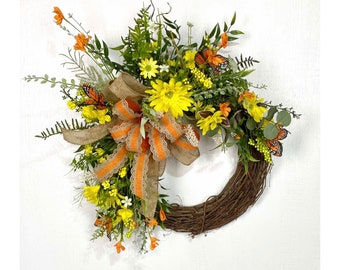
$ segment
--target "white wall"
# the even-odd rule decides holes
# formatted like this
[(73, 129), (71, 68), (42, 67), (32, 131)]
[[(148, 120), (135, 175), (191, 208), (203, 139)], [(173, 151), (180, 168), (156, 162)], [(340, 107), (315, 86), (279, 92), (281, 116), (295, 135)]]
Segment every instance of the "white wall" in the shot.
[[(93, 228), (94, 208), (84, 201), (81, 208), (74, 204), (75, 187), (79, 185), (79, 177), (70, 171), (69, 165), (76, 147), (67, 143), (60, 137), (53, 137), (45, 141), (35, 138), (36, 134), (56, 121), (70, 118), (70, 113), (65, 105), (57, 88), (51, 90), (48, 85), (21, 82), (21, 150), (20, 209), (21, 267), (26, 270), (47, 269), (51, 270), (72, 269), (180, 269), (281, 270), (319, 269), (319, 42), (319, 4), (317, 0), (289, 0), (283, 1), (261, 0), (212, 0), (208, 1), (194, 0), (171, 0), (173, 11), (170, 16), (185, 27), (187, 21), (194, 23), (194, 34), (199, 37), (217, 22), (231, 19), (233, 12), (237, 12), (236, 28), (246, 33), (235, 46), (230, 47), (230, 53), (237, 56), (241, 53), (252, 56), (260, 61), (250, 79), (254, 82), (267, 84), (268, 89), (257, 92), (268, 100), (294, 107), (303, 116), (289, 127), (291, 133), (284, 142), (284, 157), (276, 159), (270, 178), (269, 186), (257, 204), (236, 221), (219, 229), (193, 239), (189, 235), (166, 231), (158, 231), (158, 236), (161, 240), (159, 247), (145, 255), (139, 255), (131, 243), (126, 244), (127, 250), (118, 256), (112, 244), (104, 238), (93, 242), (89, 241)], [(21, 77), (30, 74), (47, 74), (58, 77), (70, 77), (70, 73), (60, 65), (63, 59), (58, 54), (67, 52), (67, 47), (73, 45), (73, 40), (53, 23), (53, 7), (58, 5), (65, 14), (71, 12), (86, 27), (113, 46), (118, 44), (121, 35), (125, 35), (143, 1), (137, 0), (112, 1), (106, 0), (83, 1), (21, 0)], [(182, 201), (188, 204), (202, 201), (214, 192), (218, 192), (230, 175), (235, 163), (235, 153), (231, 151), (224, 156), (218, 151), (211, 163), (205, 163), (211, 156), (208, 151), (203, 151), (202, 161), (198, 160), (192, 168), (179, 170), (177, 175), (167, 170), (167, 182), (173, 195), (180, 195)], [(199, 173), (206, 174), (206, 179), (191, 181)], [(209, 177), (210, 167), (215, 169), (215, 179)], [(166, 8), (165, 1), (155, 1), (157, 6)], [(173, 161), (168, 167), (177, 168)], [(204, 165), (209, 169), (202, 172)]]

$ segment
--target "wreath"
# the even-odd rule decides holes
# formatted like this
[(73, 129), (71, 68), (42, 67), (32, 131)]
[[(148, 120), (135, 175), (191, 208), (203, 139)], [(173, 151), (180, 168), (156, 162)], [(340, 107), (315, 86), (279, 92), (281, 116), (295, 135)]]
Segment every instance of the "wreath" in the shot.
[[(243, 35), (242, 31), (233, 29), (236, 19), (236, 12), (229, 23), (216, 24), (210, 32), (206, 32), (199, 43), (193, 42), (193, 24), (187, 23), (187, 41), (182, 43), (180, 26), (169, 17), (171, 6), (167, 12), (158, 12), (151, 1), (149, 6), (141, 8), (134, 20), (135, 26), (129, 27), (127, 36), (121, 38), (121, 44), (112, 47), (88, 31), (70, 14), (66, 17), (58, 7), (53, 7), (54, 22), (64, 31), (75, 39), (75, 45), (64, 54), (63, 66), (70, 70), (75, 77), (71, 80), (45, 76), (29, 75), (24, 78), (27, 82), (33, 81), (58, 86), (69, 109), (74, 110), (76, 116), (70, 120), (58, 120), (53, 127), (44, 129), (37, 137), (45, 139), (57, 134), (62, 134), (65, 140), (79, 146), (71, 163), (72, 170), (83, 173), (83, 182), (79, 190), (79, 200), (84, 198), (96, 207), (92, 240), (104, 236), (113, 241), (118, 254), (124, 250), (124, 241), (134, 236), (142, 251), (158, 247), (159, 241), (154, 232), (156, 227), (189, 233), (193, 236), (218, 228), (238, 218), (260, 197), (265, 187), (266, 178), (272, 166), (272, 156), (282, 156), (282, 140), (289, 134), (287, 128), (292, 119), (300, 116), (291, 108), (273, 104), (258, 96), (253, 90), (266, 88), (266, 85), (254, 85), (245, 78), (254, 70), (253, 66), (260, 62), (250, 56), (231, 56), (228, 44)], [(218, 146), (223, 152), (232, 146), (237, 146), (239, 159), (235, 172), (219, 195), (209, 197), (203, 204), (184, 206), (168, 202), (166, 191), (161, 182), (167, 159), (171, 157), (188, 166), (200, 157), (199, 144), (201, 135), (212, 137), (219, 141)]]

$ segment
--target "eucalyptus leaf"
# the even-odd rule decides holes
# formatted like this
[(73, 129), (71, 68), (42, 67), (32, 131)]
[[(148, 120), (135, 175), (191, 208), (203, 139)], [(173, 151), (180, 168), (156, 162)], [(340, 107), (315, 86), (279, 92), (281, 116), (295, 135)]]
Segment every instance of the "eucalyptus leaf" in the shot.
[(277, 123), (282, 124), (284, 126), (288, 126), (291, 122), (291, 117), (290, 113), (284, 110), (282, 111), (280, 111), (277, 115), (276, 119)]
[(270, 140), (275, 138), (278, 134), (279, 130), (276, 125), (277, 124), (269, 123), (264, 129), (263, 133), (264, 133), (265, 138)]
[(257, 127), (257, 123), (255, 121), (252, 117), (250, 117), (247, 119), (246, 126), (250, 131), (253, 130)]
[(276, 112), (278, 111), (276, 107), (272, 107), (268, 110), (267, 114), (266, 119), (270, 121), (271, 120), (272, 120)]

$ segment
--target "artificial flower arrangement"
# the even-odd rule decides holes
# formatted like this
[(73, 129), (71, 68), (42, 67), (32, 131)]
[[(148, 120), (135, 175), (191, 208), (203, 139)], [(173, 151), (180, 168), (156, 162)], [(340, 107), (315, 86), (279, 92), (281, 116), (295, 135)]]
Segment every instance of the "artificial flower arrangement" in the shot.
[[(73, 170), (85, 172), (81, 195), (96, 207), (93, 239), (105, 236), (112, 240), (118, 253), (124, 250), (124, 240), (134, 236), (142, 251), (153, 250), (160, 243), (153, 233), (156, 227), (177, 229), (169, 220), (181, 220), (182, 211), (171, 217), (175, 209), (168, 201), (166, 193), (160, 182), (168, 158), (172, 156), (183, 164), (189, 165), (199, 157), (199, 136), (219, 137), (221, 150), (237, 145), (239, 161), (243, 170), (242, 177), (252, 175), (252, 171), (257, 170), (264, 179), (272, 163), (272, 156), (282, 156), (282, 141), (288, 134), (286, 127), (291, 123), (291, 119), (300, 117), (293, 109), (271, 104), (260, 97), (252, 90), (266, 87), (252, 84), (245, 78), (253, 71), (252, 66), (259, 62), (251, 57), (234, 57), (226, 54), (227, 45), (244, 33), (233, 28), (236, 20), (236, 12), (229, 23), (218, 24), (209, 32), (204, 34), (200, 44), (192, 42), (193, 25), (188, 22), (188, 38), (184, 44), (181, 39), (180, 26), (168, 17), (169, 12), (157, 13), (152, 1), (149, 6), (142, 8), (135, 19), (135, 25), (129, 28), (127, 36), (122, 38), (120, 45), (112, 47), (87, 30), (69, 13), (67, 19), (58, 7), (53, 9), (55, 23), (75, 39), (75, 46), (63, 55), (67, 60), (62, 64), (74, 73), (75, 79), (70, 80), (44, 76), (28, 75), (24, 80), (51, 83), (51, 87), (59, 86), (69, 109), (79, 112), (80, 119), (58, 121), (53, 128), (46, 128), (38, 137), (45, 139), (57, 134), (62, 134), (65, 140), (79, 146), (71, 163)], [(120, 54), (121, 62), (114, 61), (109, 57), (113, 53)], [(259, 163), (264, 164), (264, 174), (259, 167), (250, 167)], [(84, 56), (91, 64), (85, 65)], [(210, 217), (204, 212), (205, 222)], [(195, 234), (208, 230), (204, 228)], [(257, 189), (256, 196), (261, 194)], [(193, 220), (193, 214), (188, 219)]]

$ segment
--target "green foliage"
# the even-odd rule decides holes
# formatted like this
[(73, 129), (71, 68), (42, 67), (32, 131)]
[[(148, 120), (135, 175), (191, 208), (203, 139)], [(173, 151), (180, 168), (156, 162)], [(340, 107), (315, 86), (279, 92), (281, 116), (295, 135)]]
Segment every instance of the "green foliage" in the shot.
[(241, 53), (240, 58), (235, 57), (236, 63), (238, 67), (239, 68), (246, 69), (253, 66), (255, 63), (259, 63), (259, 61), (254, 59), (254, 58), (250, 56), (243, 58), (242, 54)]
[[(68, 49), (68, 54), (60, 54), (63, 56), (68, 59), (67, 60), (67, 61), (62, 63), (62, 66), (68, 68), (71, 72), (75, 73), (75, 77), (79, 79), (82, 82), (86, 82), (94, 86), (95, 87), (101, 87), (103, 86), (105, 82), (102, 76), (99, 72), (94, 66), (85, 64), (83, 59), (85, 55), (81, 55), (79, 52)], [(66, 87), (61, 86), (64, 88)]]
[(60, 85), (61, 88), (66, 88), (73, 89), (77, 87), (76, 81), (73, 79), (71, 79), (68, 83), (68, 80), (64, 78), (60, 79), (62, 80), (57, 81), (55, 77), (50, 78), (48, 74), (43, 75), (45, 76), (28, 75), (23, 79), (27, 82), (35, 81), (33, 82), (39, 82), (42, 84), (50, 83), (50, 87), (53, 88), (57, 85)]
[(47, 128), (38, 135), (35, 136), (35, 137), (44, 139), (45, 140), (50, 137), (55, 135), (62, 134), (62, 129), (73, 130), (82, 129), (86, 129), (92, 125), (90, 125), (84, 122), (80, 122), (76, 119), (71, 118), (71, 123), (70, 124), (67, 120), (61, 121), (59, 121), (55, 123), (54, 127)]
[(202, 48), (211, 47), (209, 46), (217, 47), (219, 42), (220, 42), (221, 37), (221, 33), (224, 32), (228, 34), (228, 41), (232, 41), (237, 40), (239, 35), (243, 35), (244, 34), (242, 31), (238, 30), (231, 30), (232, 26), (235, 24), (236, 20), (236, 11), (233, 16), (229, 26), (225, 21), (223, 24), (223, 28), (220, 23), (219, 25), (218, 22), (209, 33), (205, 32), (205, 34), (198, 48), (200, 50), (204, 49)]

